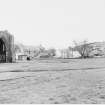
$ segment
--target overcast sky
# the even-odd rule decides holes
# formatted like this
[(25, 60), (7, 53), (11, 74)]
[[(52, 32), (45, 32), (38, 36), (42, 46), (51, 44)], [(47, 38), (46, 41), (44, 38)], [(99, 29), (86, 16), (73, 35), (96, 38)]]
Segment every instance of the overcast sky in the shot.
[(0, 30), (7, 30), (12, 34), (14, 35), (15, 39), (15, 41), (22, 42), (23, 44), (30, 45), (36, 45), (34, 46), (41, 44), (46, 47), (51, 47), (62, 48), (67, 47), (72, 44), (73, 39), (74, 40), (81, 40), (86, 39), (90, 41), (105, 41), (105, 0), (0, 0)]

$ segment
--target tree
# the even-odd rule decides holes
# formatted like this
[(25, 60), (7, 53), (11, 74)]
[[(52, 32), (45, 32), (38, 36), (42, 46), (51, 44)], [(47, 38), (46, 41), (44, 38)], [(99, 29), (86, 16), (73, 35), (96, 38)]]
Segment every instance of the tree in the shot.
[(45, 51), (45, 48), (41, 45), (39, 45), (38, 49), (39, 47), (39, 53), (41, 53)]
[(71, 53), (72, 58), (73, 56), (73, 52), (74, 48), (70, 46), (68, 48)]
[(81, 58), (86, 58), (90, 57), (90, 52), (92, 51), (93, 47), (94, 46), (92, 46), (85, 40), (83, 41), (79, 43), (78, 44), (75, 40), (74, 43), (75, 45), (74, 50), (79, 52), (79, 53), (81, 56)]
[(20, 52), (21, 52), (21, 50), (19, 46), (15, 44), (14, 46), (15, 52), (15, 53)]

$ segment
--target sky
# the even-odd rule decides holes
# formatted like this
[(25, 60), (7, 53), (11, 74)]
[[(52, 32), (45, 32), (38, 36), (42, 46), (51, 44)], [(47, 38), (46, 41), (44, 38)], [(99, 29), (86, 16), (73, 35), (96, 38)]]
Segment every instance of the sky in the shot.
[(18, 42), (22, 43), (26, 45), (32, 45), (36, 46), (41, 44), (45, 47), (48, 48), (52, 47), (59, 48), (65, 48), (72, 45), (74, 40), (76, 41), (87, 40), (90, 42), (95, 41), (105, 41), (105, 0), (0, 0), (0, 30), (8, 30), (13, 36), (14, 34), (15, 41)]

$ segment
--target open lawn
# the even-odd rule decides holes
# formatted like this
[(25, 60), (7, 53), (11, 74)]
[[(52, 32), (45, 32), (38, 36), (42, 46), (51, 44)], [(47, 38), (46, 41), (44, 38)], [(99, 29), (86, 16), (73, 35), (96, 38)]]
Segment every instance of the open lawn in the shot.
[(105, 58), (95, 58), (91, 59), (41, 59), (39, 60), (37, 59), (33, 61), (12, 63), (8, 63), (0, 64), (0, 104), (6, 103), (9, 104), (9, 103), (22, 104), (26, 103), (27, 104), (35, 103), (46, 104), (50, 103), (52, 104), (77, 103), (79, 104), (84, 103), (94, 104), (97, 103), (102, 104), (100, 103), (105, 103)]

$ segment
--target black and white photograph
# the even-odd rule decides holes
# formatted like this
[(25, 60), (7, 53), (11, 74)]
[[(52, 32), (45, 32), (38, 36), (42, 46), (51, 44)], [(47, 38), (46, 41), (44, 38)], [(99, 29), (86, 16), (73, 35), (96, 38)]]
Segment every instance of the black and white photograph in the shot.
[(105, 104), (105, 0), (0, 0), (0, 104)]

